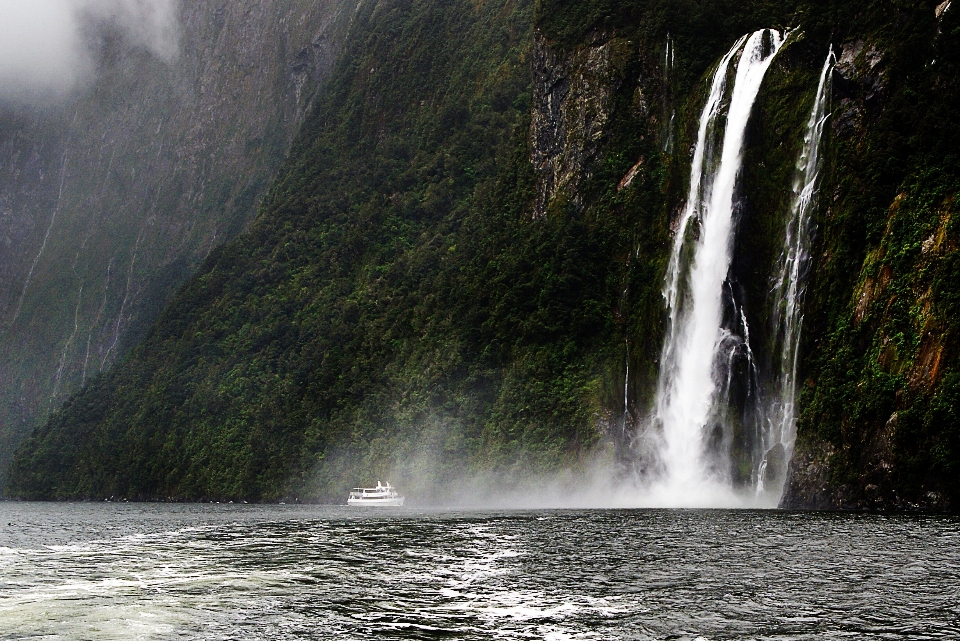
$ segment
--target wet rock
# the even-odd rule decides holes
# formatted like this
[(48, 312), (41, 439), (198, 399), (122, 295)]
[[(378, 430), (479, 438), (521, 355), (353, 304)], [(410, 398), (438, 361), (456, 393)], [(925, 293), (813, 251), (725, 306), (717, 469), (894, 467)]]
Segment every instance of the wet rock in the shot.
[(590, 44), (582, 46), (569, 55), (560, 56), (550, 46), (541, 33), (536, 33), (533, 51), (533, 106), (530, 133), (532, 162), (537, 174), (537, 193), (534, 216), (543, 216), (554, 199), (563, 196), (576, 207), (580, 205), (579, 185), (588, 178), (613, 108), (613, 96), (621, 81), (615, 50), (625, 43), (607, 38), (601, 34), (595, 35)]
[(943, 14), (951, 7), (952, 1), (950, 0), (945, 0), (941, 3), (935, 8), (935, 15), (938, 20), (942, 19)]
[(630, 186), (630, 185), (644, 164), (644, 158), (641, 157), (631, 168), (617, 186), (618, 191)]
[(766, 466), (764, 468), (762, 481), (765, 487), (778, 487), (784, 481), (787, 471), (787, 453), (783, 445), (779, 443), (765, 453)]
[(785, 509), (812, 510), (839, 509), (837, 493), (830, 480), (831, 474), (830, 460), (836, 454), (830, 444), (823, 444), (818, 447), (812, 447), (808, 445), (798, 445), (788, 466), (787, 479), (779, 507)]
[[(885, 53), (872, 44), (866, 45), (862, 39), (843, 44), (835, 68), (836, 76), (835, 95), (844, 102), (851, 100), (870, 102), (882, 95), (887, 85), (887, 75), (884, 63)], [(850, 115), (840, 110), (848, 120)]]
[(836, 73), (842, 78), (849, 81), (854, 79), (857, 75), (856, 61), (864, 47), (864, 40), (857, 40), (842, 44), (841, 54), (838, 59), (835, 68)]
[(860, 129), (862, 113), (858, 105), (849, 99), (844, 99), (840, 103), (834, 117), (833, 124), (835, 135), (846, 137), (854, 134)]

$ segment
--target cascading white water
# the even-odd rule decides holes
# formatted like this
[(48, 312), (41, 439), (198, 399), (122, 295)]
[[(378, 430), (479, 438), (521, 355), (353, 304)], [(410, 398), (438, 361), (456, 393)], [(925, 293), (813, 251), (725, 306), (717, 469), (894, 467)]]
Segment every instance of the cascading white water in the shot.
[(789, 460), (796, 434), (795, 404), (797, 387), (797, 360), (802, 321), (800, 307), (804, 293), (804, 279), (809, 257), (808, 248), (813, 229), (812, 216), (821, 164), (820, 146), (825, 125), (829, 117), (830, 83), (835, 58), (831, 48), (823, 65), (813, 106), (808, 119), (804, 141), (796, 166), (793, 188), (794, 197), (785, 230), (784, 243), (770, 295), (772, 305), (771, 322), (775, 344), (773, 353), (776, 379), (765, 412), (766, 428), (763, 435), (762, 458), (755, 478), (758, 495), (766, 490), (765, 484), (771, 452), (777, 452), (777, 457), (781, 462), (781, 468), (771, 475), (778, 485), (769, 489), (779, 497), (784, 479), (785, 465)]
[(669, 315), (669, 326), (670, 336), (665, 345), (666, 350), (674, 345), (674, 337), (679, 309), (679, 285), (682, 251), (686, 238), (686, 231), (691, 221), (700, 211), (707, 198), (710, 187), (703, 182), (711, 176), (704, 176), (704, 165), (712, 165), (713, 140), (708, 138), (708, 132), (712, 134), (726, 87), (726, 78), (731, 60), (746, 40), (747, 36), (743, 36), (722, 58), (712, 80), (710, 92), (700, 116), (697, 141), (695, 145), (691, 168), (690, 186), (686, 203), (678, 222), (667, 269), (665, 286), (663, 291)]
[[(722, 59), (713, 78), (710, 93), (701, 115), (691, 170), (689, 194), (677, 228), (667, 269), (664, 291), (670, 321), (661, 359), (654, 418), (661, 429), (660, 460), (662, 475), (651, 493), (655, 501), (677, 505), (717, 504), (717, 493), (724, 494), (728, 484), (723, 467), (707, 453), (706, 440), (712, 437), (713, 423), (723, 411), (722, 389), (728, 368), (720, 361), (743, 341), (723, 326), (724, 285), (731, 267), (736, 204), (734, 191), (741, 168), (746, 127), (764, 75), (785, 38), (775, 30), (761, 30), (740, 39)], [(722, 131), (723, 135), (719, 161), (714, 161), (714, 139), (717, 134), (729, 65), (739, 51), (740, 57)]]

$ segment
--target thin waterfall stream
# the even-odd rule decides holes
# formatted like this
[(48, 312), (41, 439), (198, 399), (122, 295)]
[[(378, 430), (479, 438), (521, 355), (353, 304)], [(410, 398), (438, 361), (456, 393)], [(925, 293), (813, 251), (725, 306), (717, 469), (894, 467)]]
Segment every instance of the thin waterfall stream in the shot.
[(663, 137), (662, 150), (668, 155), (673, 154), (674, 140), (674, 124), (676, 113), (675, 107), (671, 98), (672, 94), (672, 81), (674, 73), (675, 57), (674, 44), (671, 36), (668, 32), (664, 51), (663, 74), (664, 97), (663, 118), (665, 125), (665, 130)]
[(813, 228), (813, 215), (821, 166), (820, 147), (824, 129), (829, 117), (831, 78), (835, 57), (831, 48), (821, 70), (816, 96), (808, 119), (802, 150), (796, 164), (792, 205), (784, 233), (784, 244), (770, 294), (772, 306), (771, 323), (776, 343), (774, 351), (776, 380), (764, 414), (766, 427), (762, 435), (762, 452), (754, 480), (758, 495), (766, 491), (772, 480), (774, 485), (768, 489), (779, 498), (782, 489), (796, 434), (796, 410), (798, 352), (802, 323), (800, 307), (805, 291), (804, 285), (809, 259), (809, 249)]

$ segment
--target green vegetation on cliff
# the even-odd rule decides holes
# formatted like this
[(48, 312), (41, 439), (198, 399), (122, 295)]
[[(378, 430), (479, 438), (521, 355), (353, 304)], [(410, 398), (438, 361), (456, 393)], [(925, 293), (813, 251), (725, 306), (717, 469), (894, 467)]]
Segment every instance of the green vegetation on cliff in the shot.
[(33, 440), (15, 465), (13, 491), (36, 496), (143, 496), (276, 498), (293, 492), (329, 496), (356, 480), (336, 476), (335, 457), (370, 456), (373, 472), (392, 462), (381, 455), (429, 438), (452, 467), (470, 459), (497, 462), (523, 452), (551, 462), (596, 438), (585, 400), (594, 395), (588, 356), (608, 330), (606, 273), (611, 234), (577, 217), (557, 216), (535, 225), (525, 213), (532, 177), (516, 149), (525, 149), (529, 103), (530, 7), (525, 3), (408, 2), (364, 6), (356, 17), (352, 44), (302, 133), (257, 222), (248, 234), (214, 253), (129, 358), (74, 397)]
[(806, 316), (803, 374), (806, 384), (801, 394), (800, 447), (788, 504), (823, 507), (905, 507), (957, 508), (960, 497), (960, 403), (956, 378), (960, 373), (957, 246), (956, 200), (960, 186), (960, 11), (935, 12), (933, 3), (910, 3), (879, 15), (865, 10), (865, 21), (875, 29), (852, 34), (843, 44), (835, 80), (832, 150), (824, 194)]

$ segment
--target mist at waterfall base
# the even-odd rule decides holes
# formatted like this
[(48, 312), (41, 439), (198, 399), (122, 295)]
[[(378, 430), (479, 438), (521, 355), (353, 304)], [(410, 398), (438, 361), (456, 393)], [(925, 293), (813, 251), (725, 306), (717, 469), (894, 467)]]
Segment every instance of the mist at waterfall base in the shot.
[[(354, 471), (352, 485), (373, 485), (378, 481), (389, 481), (406, 496), (406, 505), (416, 509), (473, 509), (490, 510), (564, 509), (714, 508), (772, 509), (777, 507), (778, 498), (771, 500), (768, 495), (758, 496), (752, 492), (737, 492), (729, 488), (719, 487), (714, 491), (704, 487), (702, 494), (680, 498), (652, 490), (645, 479), (628, 474), (611, 447), (593, 451), (575, 465), (552, 471), (537, 471), (537, 467), (521, 460), (491, 470), (457, 471), (445, 466), (441, 454), (422, 447), (416, 454), (405, 452), (379, 465), (366, 465), (364, 461), (348, 457), (330, 457), (332, 464), (348, 472)], [(334, 502), (346, 502), (346, 493), (341, 497), (334, 497)]]
[(945, 516), (828, 514), (733, 510), (572, 510), (490, 511), (349, 508), (345, 506), (64, 503), (8, 503), (0, 503), (0, 638), (84, 639), (110, 641), (168, 639), (549, 639), (880, 639), (957, 638), (960, 579), (960, 522)]

